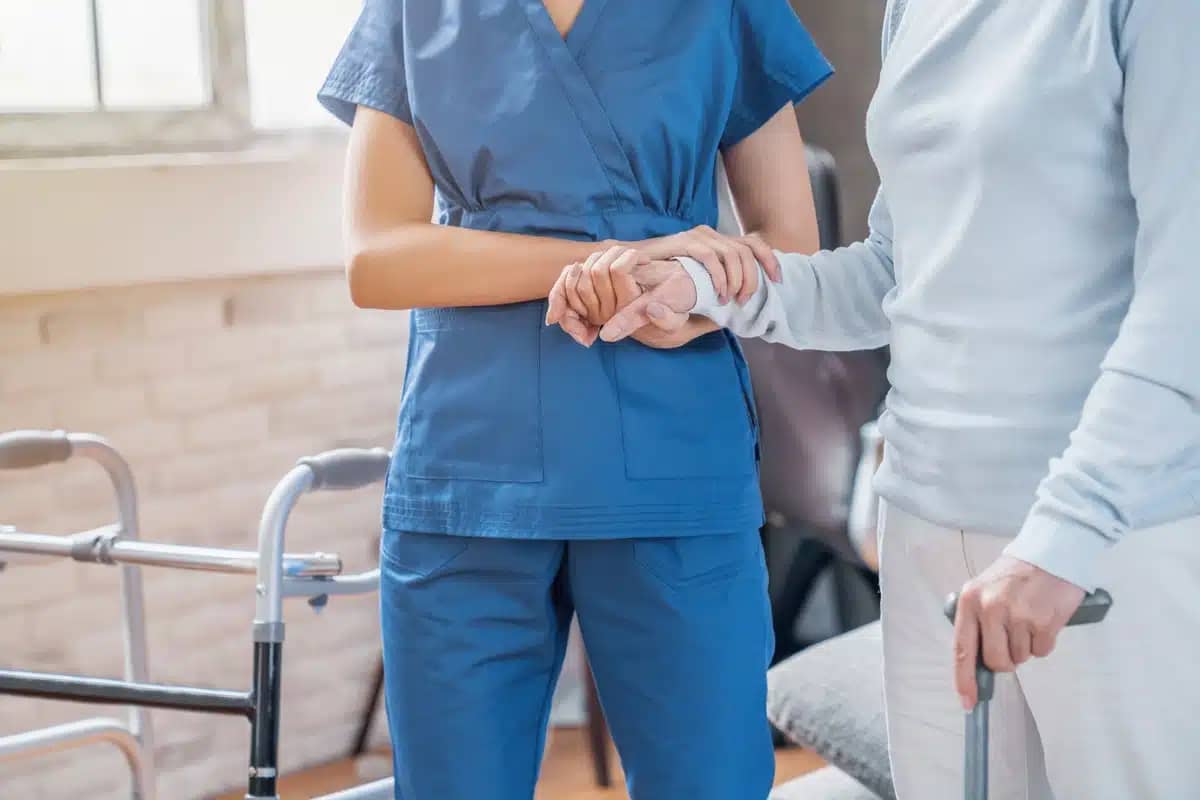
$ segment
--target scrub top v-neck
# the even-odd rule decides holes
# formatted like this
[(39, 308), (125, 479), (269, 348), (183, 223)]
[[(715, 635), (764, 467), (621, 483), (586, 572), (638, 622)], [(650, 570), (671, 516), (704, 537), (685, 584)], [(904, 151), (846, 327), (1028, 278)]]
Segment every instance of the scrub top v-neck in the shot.
[[(647, 239), (717, 222), (715, 172), (718, 153), (749, 135), (784, 106), (800, 100), (832, 72), (785, 0), (586, 0), (564, 37), (541, 0), (368, 0), (319, 95), (325, 106), (349, 124), (358, 104), (382, 111), (414, 126), (435, 182), (438, 224), (586, 241)], [(468, 535), (565, 539), (718, 534), (758, 527), (763, 518), (757, 476), (757, 429), (748, 373), (735, 339), (722, 330), (672, 350), (658, 350), (630, 341), (584, 349), (555, 327), (544, 327), (545, 302), (497, 306), (414, 310), (393, 461), (384, 497), (384, 524), (388, 529)]]

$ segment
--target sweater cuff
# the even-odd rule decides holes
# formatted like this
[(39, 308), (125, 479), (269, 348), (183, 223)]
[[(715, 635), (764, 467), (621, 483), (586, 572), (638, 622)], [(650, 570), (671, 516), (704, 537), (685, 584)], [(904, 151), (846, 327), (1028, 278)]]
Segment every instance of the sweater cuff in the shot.
[(1053, 516), (1035, 511), (1026, 521), (1020, 533), (1003, 551), (1005, 555), (1024, 561), (1090, 592), (1096, 588), (1096, 565), (1100, 556), (1113, 542), (1090, 527), (1074, 520)]
[(680, 256), (675, 259), (681, 264), (695, 285), (697, 301), (689, 313), (696, 314), (712, 318), (714, 314), (722, 307), (708, 272), (704, 265), (694, 259), (684, 256)]

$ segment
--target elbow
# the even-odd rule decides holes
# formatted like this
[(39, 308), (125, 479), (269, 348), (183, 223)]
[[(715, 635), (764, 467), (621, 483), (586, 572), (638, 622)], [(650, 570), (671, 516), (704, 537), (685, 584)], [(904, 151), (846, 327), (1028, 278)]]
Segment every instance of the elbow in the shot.
[(819, 231), (814, 219), (812, 224), (766, 227), (758, 231), (758, 235), (774, 249), (782, 252), (809, 255), (821, 250)]
[(345, 266), (347, 285), (351, 301), (356, 307), (363, 309), (376, 308), (374, 294), (371, 288), (373, 282), (370, 277), (372, 259), (369, 250), (365, 247), (349, 249), (345, 259)]
[[(345, 258), (345, 266), (347, 285), (351, 302), (358, 308), (381, 310), (403, 310), (415, 307), (416, 301), (407, 287), (395, 279), (404, 274), (404, 269), (385, 268), (383, 254), (369, 246), (350, 247)], [(386, 262), (389, 267), (394, 266), (394, 257)]]

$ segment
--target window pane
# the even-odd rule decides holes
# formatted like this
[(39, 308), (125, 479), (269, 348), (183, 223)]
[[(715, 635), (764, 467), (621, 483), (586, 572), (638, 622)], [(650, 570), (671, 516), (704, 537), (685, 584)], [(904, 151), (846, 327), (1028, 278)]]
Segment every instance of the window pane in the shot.
[(245, 4), (247, 35), (247, 51), (252, 119), (256, 127), (274, 129), (317, 126), (337, 123), (317, 102), (315, 96), (325, 75), (361, 8), (361, 0), (311, 0), (301, 3), (290, 0), (251, 0)]
[(0, 0), (0, 111), (87, 110), (96, 105), (90, 10), (88, 0)]
[(97, 0), (104, 106), (117, 108), (198, 106), (207, 104), (209, 96), (203, 52), (205, 39), (198, 0)]

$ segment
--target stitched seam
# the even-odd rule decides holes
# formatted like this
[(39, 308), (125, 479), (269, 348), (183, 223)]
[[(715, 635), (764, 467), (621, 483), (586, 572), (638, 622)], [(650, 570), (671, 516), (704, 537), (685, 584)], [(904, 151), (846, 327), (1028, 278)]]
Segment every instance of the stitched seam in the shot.
[[(790, 82), (800, 83), (799, 75), (790, 68), (790, 63), (781, 69), (769, 64), (762, 57), (756, 57), (755, 60), (762, 71), (770, 80), (780, 84), (786, 85)], [(805, 94), (812, 91), (817, 85), (829, 77), (828, 73), (817, 79), (809, 81), (806, 85)], [(733, 27), (734, 23), (735, 10), (738, 0), (733, 0), (731, 7), (730, 36), (734, 35)]]
[[(585, 38), (576, 40), (574, 48), (576, 60), (581, 57), (587, 46), (594, 37), (597, 29), (599, 25), (599, 21), (604, 9), (603, 7), (607, 0), (590, 0), (600, 6), (592, 11), (592, 15), (588, 27), (584, 30)], [(568, 34), (567, 38), (569, 38), (579, 20), (577, 18)], [(586, 7), (588, 0), (585, 0), (585, 6), (583, 10), (586, 11)]]
[[(561, 664), (558, 653), (563, 646), (560, 641), (563, 636), (562, 627), (559, 623), (555, 608), (551, 608), (551, 623), (553, 627), (553, 637), (554, 645), (552, 650), (540, 720), (540, 724), (532, 758), (531, 784), (535, 784), (540, 767), (544, 748), (554, 690), (557, 679), (556, 671), (561, 670)], [(569, 557), (564, 550), (563, 557)], [(568, 561), (568, 571), (570, 566)]]
[(960, 541), (960, 545), (963, 558), (963, 562), (969, 578), (973, 579), (976, 575), (973, 565), (967, 551), (966, 540), (966, 531), (959, 529)]
[[(404, 564), (396, 557), (389, 553), (387, 548), (381, 540), (380, 560), (399, 571), (425, 579), (433, 578), (438, 572), (442, 571), (466, 552), (470, 545), (470, 537), (455, 537), (462, 540), (460, 549), (447, 559), (439, 563), (428, 571), (424, 572), (415, 569), (410, 565)], [(449, 536), (449, 534), (428, 534), (435, 536)], [(395, 532), (399, 535), (404, 535), (403, 533)]]
[[(590, 81), (588, 87), (592, 90), (597, 106), (604, 112), (604, 120), (607, 127), (617, 144), (622, 157), (628, 167), (631, 177), (636, 177), (633, 172), (632, 164), (629, 161), (626, 145), (612, 124), (611, 120), (611, 116), (595, 88), (590, 86)], [(614, 206), (618, 207), (622, 205), (619, 199), (615, 194), (615, 186), (614, 189)], [(635, 182), (634, 184), (640, 194), (641, 188)], [(623, 212), (626, 213), (637, 213), (635, 212)], [(580, 71), (582, 74), (582, 68), (580, 67)], [(615, 213), (623, 213), (619, 211)]]
[[(353, 66), (344, 66), (335, 70), (329, 77), (322, 88), (321, 94), (337, 97), (345, 101), (370, 105), (369, 101), (384, 101), (394, 108), (403, 112), (404, 116), (412, 117), (411, 105), (407, 93), (407, 86), (403, 92), (393, 87), (393, 82), (372, 66), (364, 64), (357, 64)], [(371, 96), (367, 90), (377, 90), (380, 96)]]
[(569, 90), (563, 81), (562, 77), (545, 45), (542, 35), (538, 32), (528, 14), (523, 12), (527, 24), (547, 64), (559, 85), (567, 104), (575, 118), (605, 180), (609, 185), (614, 206), (618, 204), (618, 197), (616, 187), (593, 141), (588, 128), (580, 114)]

